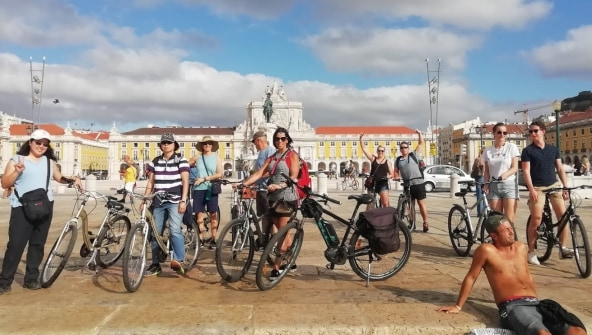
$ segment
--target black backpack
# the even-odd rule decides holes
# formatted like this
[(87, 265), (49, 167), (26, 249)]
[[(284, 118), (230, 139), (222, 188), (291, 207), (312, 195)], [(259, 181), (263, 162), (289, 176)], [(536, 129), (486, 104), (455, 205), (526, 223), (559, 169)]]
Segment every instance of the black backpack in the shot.
[(399, 220), (396, 209), (391, 207), (382, 207), (373, 209), (360, 213), (357, 225), (357, 229), (364, 238), (368, 239), (371, 249), (378, 254), (385, 254), (398, 251), (400, 247), (399, 226)]

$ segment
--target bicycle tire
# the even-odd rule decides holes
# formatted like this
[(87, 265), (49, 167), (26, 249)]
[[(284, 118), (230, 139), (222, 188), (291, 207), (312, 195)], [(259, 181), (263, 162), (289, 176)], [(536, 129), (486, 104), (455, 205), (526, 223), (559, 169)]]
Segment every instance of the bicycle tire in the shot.
[(217, 271), (225, 282), (235, 282), (243, 278), (248, 271), (252, 263), (255, 251), (255, 240), (252, 232), (249, 226), (245, 226), (245, 218), (239, 218), (228, 223), (221, 231), (218, 238), (215, 258)]
[[(493, 243), (493, 239), (491, 237), (487, 231), (486, 233), (485, 225), (484, 223), (487, 219), (489, 215), (490, 214), (486, 213), (483, 216), (482, 220), (481, 218), (480, 233), (480, 241), (482, 244), (485, 243)], [(514, 230), (514, 234), (516, 237), (515, 232), (515, 228)]]
[[(297, 220), (293, 220), (280, 229), (271, 239), (265, 248), (260, 258), (256, 272), (256, 283), (259, 289), (264, 291), (274, 288), (286, 276), (290, 269), (295, 263), (302, 246), (304, 232)], [(268, 264), (267, 259), (271, 257), (275, 261), (279, 260), (281, 264), (286, 270), (280, 271), (280, 275), (274, 280), (269, 279), (274, 266)], [(290, 236), (292, 233), (292, 242), (290, 248), (284, 252), (281, 252), (281, 248), (287, 236)]]
[(96, 243), (98, 249), (99, 249), (96, 255), (96, 261), (99, 266), (103, 268), (106, 268), (116, 263), (122, 255), (124, 250), (126, 237), (129, 232), (131, 225), (129, 218), (123, 215), (118, 215), (111, 218), (103, 227), (99, 233)]
[[(400, 247), (397, 251), (382, 255), (378, 255), (371, 250), (368, 240), (362, 236), (358, 232), (354, 232), (351, 237), (349, 249), (351, 253), (348, 258), (352, 270), (360, 277), (365, 280), (376, 281), (386, 280), (401, 271), (408, 261), (411, 253), (412, 241), (411, 233), (404, 222), (396, 221), (399, 227)], [(367, 268), (370, 263), (370, 269)]]
[(587, 235), (584, 224), (579, 216), (572, 219), (571, 230), (572, 239), (574, 250), (574, 256), (578, 269), (580, 273), (583, 278), (587, 278), (590, 276), (592, 268), (591, 267), (591, 257), (589, 241)]
[(194, 267), (198, 260), (200, 248), (198, 229), (193, 220), (189, 225), (181, 224), (182, 233), (184, 237), (185, 257), (185, 272), (189, 271)]
[(352, 182), (352, 188), (353, 190), (357, 190), (359, 187), (359, 181), (357, 179), (353, 179)]
[(468, 256), (473, 245), (473, 233), (469, 224), (466, 210), (461, 206), (455, 203), (449, 211), (448, 220), (448, 230), (451, 243), (453, 248), (459, 257), (464, 257)]
[(48, 255), (41, 274), (40, 283), (43, 288), (47, 288), (51, 286), (62, 272), (70, 257), (76, 241), (76, 235), (78, 230), (76, 222), (69, 221), (62, 230)]
[(406, 199), (405, 199), (401, 201), (400, 206), (398, 209), (399, 219), (406, 223), (409, 230), (414, 230), (416, 229), (415, 218), (414, 213), (412, 213), (412, 204), (410, 200)]
[(146, 265), (148, 239), (143, 230), (143, 224), (134, 224), (127, 235), (123, 257), (123, 264), (122, 269), (124, 286), (128, 292), (134, 292), (138, 290), (142, 282)]
[[(538, 230), (539, 234), (537, 241), (535, 243), (535, 252), (543, 250), (544, 252), (542, 256), (537, 256), (540, 263), (548, 260), (552, 253), (552, 250), (555, 243), (555, 239), (552, 226), (553, 228), (552, 222), (550, 222), (550, 217), (543, 215), (543, 218), (541, 222), (541, 226)], [(526, 237), (527, 245), (529, 245), (530, 241), (528, 234), (529, 229), (531, 220), (531, 216), (529, 215), (526, 226)]]

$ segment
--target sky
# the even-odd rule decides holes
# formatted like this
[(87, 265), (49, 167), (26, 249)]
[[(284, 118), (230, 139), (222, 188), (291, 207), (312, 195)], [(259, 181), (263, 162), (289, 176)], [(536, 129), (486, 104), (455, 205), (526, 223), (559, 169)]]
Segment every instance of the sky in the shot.
[[(96, 130), (110, 130), (114, 123), (121, 133), (151, 124), (163, 127), (172, 125), (233, 127), (246, 119), (246, 107), (252, 101), (263, 101), (266, 87), (276, 81), (283, 86), (288, 100), (302, 102), (304, 119), (314, 127), (323, 126), (387, 125), (426, 129), (430, 123), (445, 126), (480, 117), (482, 121), (522, 122), (525, 114), (513, 112), (528, 109), (529, 118), (552, 113), (551, 102), (577, 95), (580, 91), (592, 90), (592, 41), (592, 0), (281, 0), (0, 0), (0, 111), (40, 122)], [(32, 103), (31, 62), (34, 75), (40, 73), (44, 59), (42, 102), (34, 107)], [(439, 75), (438, 104), (430, 104), (428, 81)]]

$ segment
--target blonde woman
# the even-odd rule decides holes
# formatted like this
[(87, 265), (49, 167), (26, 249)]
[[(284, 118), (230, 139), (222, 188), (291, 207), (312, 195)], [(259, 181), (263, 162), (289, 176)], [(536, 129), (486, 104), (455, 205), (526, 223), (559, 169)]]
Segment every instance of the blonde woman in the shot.
[(518, 170), (518, 165), (520, 154), (518, 147), (514, 144), (507, 141), (508, 132), (506, 124), (502, 123), (497, 123), (493, 128), (494, 144), (486, 148), (481, 157), (484, 165), (484, 181), (498, 181), (484, 186), (483, 191), (488, 194), (489, 204), (492, 210), (504, 213), (513, 225), (515, 217), (515, 203), (518, 196), (515, 184), (516, 175)]

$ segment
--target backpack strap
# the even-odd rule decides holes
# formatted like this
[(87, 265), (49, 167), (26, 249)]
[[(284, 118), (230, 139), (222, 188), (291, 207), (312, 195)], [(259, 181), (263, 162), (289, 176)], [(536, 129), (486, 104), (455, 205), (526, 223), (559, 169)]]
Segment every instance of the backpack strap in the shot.
[[(50, 175), (50, 160), (46, 155), (47, 169), (46, 186), (45, 191), (46, 189), (46, 193), (48, 190)], [(15, 194), (19, 201), (20, 203), (21, 199), (21, 198), (16, 189), (16, 187), (14, 190)]]
[(285, 156), (291, 151), (293, 150), (291, 149), (289, 149), (285, 151), (279, 159), (275, 161), (274, 165), (270, 174), (271, 175), (273, 175), (277, 167), (277, 166), (281, 160), (284, 160)]

